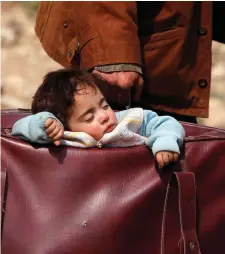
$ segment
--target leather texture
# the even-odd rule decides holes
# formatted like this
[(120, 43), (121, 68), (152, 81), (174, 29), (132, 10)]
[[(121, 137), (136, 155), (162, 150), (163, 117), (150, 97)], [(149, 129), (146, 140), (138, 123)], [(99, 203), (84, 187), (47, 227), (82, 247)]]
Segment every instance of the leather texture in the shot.
[[(224, 237), (225, 233), (225, 131), (218, 129), (191, 124), (183, 123), (186, 133), (186, 139), (184, 147), (181, 152), (180, 162), (161, 171), (157, 169), (151, 151), (145, 146), (129, 148), (80, 149), (69, 147), (57, 147), (53, 145), (45, 145), (31, 144), (11, 136), (11, 128), (14, 122), (29, 113), (15, 110), (4, 110), (2, 114), (2, 127), (1, 134), (2, 158), (1, 162), (2, 176), (2, 254), (60, 254), (64, 253), (93, 254), (138, 254), (203, 253), (201, 254), (225, 253)], [(172, 169), (176, 174), (171, 174)]]

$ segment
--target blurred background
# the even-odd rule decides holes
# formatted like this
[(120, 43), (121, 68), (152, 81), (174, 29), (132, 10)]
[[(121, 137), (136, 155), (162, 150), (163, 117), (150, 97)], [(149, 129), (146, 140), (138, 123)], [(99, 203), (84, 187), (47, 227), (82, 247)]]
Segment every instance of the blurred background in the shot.
[[(38, 2), (28, 2), (1, 2), (1, 96), (1, 108), (30, 108), (32, 98), (37, 88), (41, 83), (43, 77), (47, 72), (61, 68), (61, 66), (48, 57), (34, 33), (34, 27), (37, 9), (38, 9)], [(213, 54), (212, 77), (212, 81), (210, 103), (210, 117), (207, 119), (197, 119), (201, 124), (225, 129), (225, 44), (213, 41), (212, 48)]]

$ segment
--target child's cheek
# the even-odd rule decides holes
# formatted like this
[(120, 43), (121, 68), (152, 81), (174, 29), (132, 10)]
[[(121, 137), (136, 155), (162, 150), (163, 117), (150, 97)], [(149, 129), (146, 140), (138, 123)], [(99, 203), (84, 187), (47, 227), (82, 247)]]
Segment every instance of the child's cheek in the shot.
[(109, 117), (113, 123), (117, 123), (117, 119), (115, 114), (112, 110), (109, 115)]
[(87, 133), (95, 139), (98, 140), (100, 140), (103, 135), (102, 131), (99, 125), (92, 125)]

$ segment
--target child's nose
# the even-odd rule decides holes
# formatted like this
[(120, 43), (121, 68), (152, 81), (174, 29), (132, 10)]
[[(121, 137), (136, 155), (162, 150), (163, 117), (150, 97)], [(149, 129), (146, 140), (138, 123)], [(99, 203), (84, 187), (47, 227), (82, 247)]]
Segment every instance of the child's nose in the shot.
[(99, 120), (101, 125), (102, 124), (103, 124), (109, 120), (109, 117), (106, 112), (102, 112), (100, 115)]

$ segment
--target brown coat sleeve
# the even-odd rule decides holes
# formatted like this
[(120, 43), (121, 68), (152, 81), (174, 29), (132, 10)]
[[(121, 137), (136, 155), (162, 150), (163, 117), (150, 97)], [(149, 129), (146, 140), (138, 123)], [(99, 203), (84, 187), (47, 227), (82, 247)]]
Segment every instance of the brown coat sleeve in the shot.
[(66, 67), (80, 65), (81, 69), (85, 70), (101, 65), (123, 63), (132, 63), (141, 65), (140, 47), (139, 43), (137, 21), (137, 13), (136, 2), (92, 2), (88, 1), (78, 2), (68, 2), (40, 2), (39, 10), (37, 15), (35, 31), (42, 44), (43, 47), (50, 57), (61, 64)]

